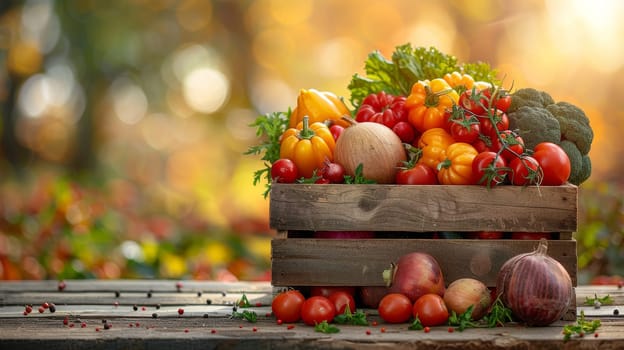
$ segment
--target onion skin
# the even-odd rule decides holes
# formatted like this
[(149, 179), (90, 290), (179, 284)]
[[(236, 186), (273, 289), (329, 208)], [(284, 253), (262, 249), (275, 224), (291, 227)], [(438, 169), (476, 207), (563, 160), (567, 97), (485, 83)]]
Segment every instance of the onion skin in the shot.
[(400, 293), (408, 296), (413, 303), (422, 295), (430, 293), (437, 294), (443, 297), (445, 290), (445, 285), (442, 271), (436, 259), (427, 253), (413, 252), (401, 256), (397, 262), (389, 270), (385, 270), (383, 274), (384, 279), (389, 288), (391, 293)]
[(472, 305), (474, 305), (472, 312), (472, 319), (476, 321), (481, 319), (487, 314), (492, 302), (490, 291), (484, 283), (478, 280), (471, 278), (462, 278), (452, 282), (446, 289), (444, 296), (444, 300), (449, 310), (455, 311), (458, 314), (463, 314)]
[(364, 178), (374, 181), (379, 184), (387, 184), (394, 183), (399, 164), (403, 164), (407, 159), (406, 151), (399, 137), (389, 128), (382, 124), (371, 122), (356, 123), (352, 118), (343, 118), (353, 124), (346, 128), (338, 139), (334, 151), (334, 162), (342, 165), (347, 175), (354, 176), (357, 167), (362, 163), (362, 174)]
[(511, 309), (514, 316), (530, 326), (547, 326), (560, 319), (568, 308), (573, 297), (573, 288), (570, 276), (563, 266), (558, 261), (547, 255), (547, 241), (543, 238), (534, 252), (518, 255), (508, 260), (501, 268), (497, 277), (497, 290), (504, 305)]

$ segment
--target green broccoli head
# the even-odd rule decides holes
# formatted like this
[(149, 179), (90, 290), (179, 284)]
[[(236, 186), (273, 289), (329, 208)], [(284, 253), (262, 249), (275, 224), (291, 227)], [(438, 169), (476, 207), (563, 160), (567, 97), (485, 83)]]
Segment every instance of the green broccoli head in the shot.
[(511, 104), (507, 112), (513, 112), (524, 106), (545, 107), (549, 105), (554, 104), (554, 100), (552, 98), (548, 93), (531, 88), (524, 88), (518, 90), (511, 95), (512, 97)]
[(522, 106), (517, 110), (508, 114), (510, 123), (509, 129), (517, 131), (522, 138), (527, 148), (532, 149), (539, 143), (544, 142), (550, 142), (559, 144), (561, 138), (561, 134), (559, 122), (548, 110), (542, 107), (534, 106)]
[(583, 182), (588, 179), (591, 174), (591, 163), (590, 159), (588, 155), (582, 155), (576, 145), (572, 142), (568, 140), (562, 140), (559, 144), (568, 156), (570, 160), (571, 168), (571, 173), (568, 181), (573, 184), (579, 185)]
[(587, 155), (590, 150), (594, 135), (589, 123), (589, 119), (581, 109), (571, 103), (565, 102), (557, 102), (546, 107), (559, 122), (561, 131), (561, 136), (562, 140), (568, 140), (574, 143), (582, 155)]

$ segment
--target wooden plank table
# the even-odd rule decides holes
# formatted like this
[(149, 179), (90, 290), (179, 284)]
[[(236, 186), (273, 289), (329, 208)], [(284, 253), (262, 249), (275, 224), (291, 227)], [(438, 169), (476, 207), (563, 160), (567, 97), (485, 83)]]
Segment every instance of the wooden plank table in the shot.
[[(563, 342), (561, 331), (571, 321), (560, 321), (548, 327), (530, 328), (514, 323), (494, 329), (481, 328), (449, 333), (447, 327), (433, 327), (430, 333), (407, 330), (407, 324), (391, 325), (385, 324), (374, 310), (366, 310), (370, 326), (339, 326), (341, 332), (333, 334), (322, 334), (300, 322), (290, 326), (277, 324), (270, 314), (270, 303), (275, 289), (267, 282), (245, 282), (227, 283), (203, 281), (133, 280), (73, 280), (65, 282), (65, 288), (60, 291), (58, 281), (32, 281), (0, 282), (0, 349), (255, 349), (423, 349), (624, 349), (624, 290), (615, 286), (581, 286), (576, 288), (578, 311), (591, 318), (599, 318), (602, 323), (596, 338), (593, 334)], [(245, 294), (259, 318), (255, 323), (232, 317), (234, 305)], [(604, 296), (608, 294), (614, 298), (615, 305), (598, 307), (583, 306), (586, 296)], [(55, 313), (46, 308), (41, 314), (37, 309), (45, 302), (55, 304)], [(34, 308), (29, 315), (23, 315), (27, 303)]]

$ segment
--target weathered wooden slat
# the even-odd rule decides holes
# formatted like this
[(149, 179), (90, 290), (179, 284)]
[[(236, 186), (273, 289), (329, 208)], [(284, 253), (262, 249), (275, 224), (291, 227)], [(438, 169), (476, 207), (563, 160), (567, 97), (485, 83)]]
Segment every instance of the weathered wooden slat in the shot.
[[(459, 278), (468, 277), (479, 279), (489, 286), (495, 286), (497, 274), (503, 263), (515, 255), (533, 251), (538, 241), (526, 240), (442, 240), (420, 239), (379, 239), (357, 240), (305, 239), (289, 238), (272, 240), (272, 283), (276, 286), (312, 286), (333, 285), (374, 286), (383, 285), (382, 272), (386, 269), (403, 254), (417, 251), (429, 253), (440, 263), (446, 281), (452, 281)], [(550, 240), (548, 254), (559, 261), (568, 270), (575, 286), (577, 265), (576, 250), (576, 241)]]
[(365, 185), (330, 185), (274, 184), (271, 191), (270, 204), (270, 226), (278, 230), (345, 231), (349, 230), (425, 232), (430, 231), (498, 231), (573, 232), (577, 230), (578, 187), (571, 185), (542, 187), (499, 186), (491, 189), (481, 186), (449, 186)]

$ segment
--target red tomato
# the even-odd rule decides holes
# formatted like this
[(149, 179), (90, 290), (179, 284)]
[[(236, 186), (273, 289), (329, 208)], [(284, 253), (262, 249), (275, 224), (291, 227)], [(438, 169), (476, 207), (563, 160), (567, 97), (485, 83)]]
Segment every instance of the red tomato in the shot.
[(474, 115), (480, 115), (484, 113), (488, 104), (487, 96), (486, 96), (481, 92), (477, 90), (470, 89), (464, 91), (460, 96), (458, 102), (459, 106), (468, 111)]
[(559, 146), (553, 143), (547, 142), (542, 142), (535, 146), (533, 156), (537, 160), (543, 171), (543, 176), (541, 185), (546, 186), (558, 186), (564, 184), (570, 176), (571, 170), (570, 160), (564, 150)]
[(437, 294), (430, 293), (422, 296), (417, 299), (413, 306), (413, 310), (412, 315), (420, 320), (423, 326), (434, 326), (441, 325), (447, 322), (449, 315), (449, 313), (443, 298)]
[(463, 142), (471, 144), (476, 141), (480, 134), (480, 125), (479, 121), (475, 118), (470, 117), (466, 117), (466, 119), (457, 121), (458, 120), (452, 120), (450, 124), (450, 133), (454, 140), (458, 142)]
[(473, 160), (472, 165), (474, 183), (490, 187), (498, 185), (504, 182), (509, 171), (505, 160), (495, 152), (488, 151), (479, 153)]
[(281, 320), (287, 323), (297, 322), (301, 317), (301, 311), (305, 298), (298, 290), (290, 290), (280, 293), (272, 300), (272, 311), (277, 320)]
[(437, 176), (434, 170), (430, 167), (425, 164), (421, 163), (417, 163), (411, 168), (402, 168), (397, 171), (396, 176), (395, 182), (398, 184), (415, 185), (433, 185), (438, 184)]
[(297, 180), (298, 176), (298, 170), (295, 164), (292, 160), (285, 158), (276, 160), (271, 167), (271, 178), (275, 181), (282, 183), (293, 183)]
[(403, 294), (397, 293), (390, 293), (383, 297), (379, 303), (378, 310), (380, 316), (386, 323), (400, 323), (407, 322), (412, 315), (412, 304), (409, 298)]
[(504, 235), (504, 233), (500, 231), (480, 231), (478, 232), (468, 232), (464, 234), (465, 237), (471, 239), (502, 239)]
[(344, 127), (340, 125), (334, 124), (329, 127), (329, 129), (335, 141), (337, 141), (340, 136), (344, 130)]
[(472, 144), (475, 149), (480, 153), (488, 151), (491, 151), (492, 142), (490, 137), (485, 135), (481, 134)]
[(352, 294), (348, 293), (344, 291), (338, 291), (329, 295), (328, 299), (334, 303), (336, 310), (336, 314), (344, 314), (348, 305), (350, 312), (354, 313), (356, 311), (356, 307), (355, 300)]
[(538, 240), (542, 238), (548, 239), (552, 239), (552, 234), (548, 232), (513, 232), (511, 236), (511, 239), (524, 240)]
[(511, 175), (511, 183), (517, 186), (532, 185), (539, 184), (542, 176), (540, 172), (539, 165), (536, 159), (530, 156), (524, 156), (520, 157), (517, 157), (510, 162), (509, 166), (511, 170), (510, 177)]
[(310, 296), (323, 296), (328, 298), (332, 293), (339, 292), (345, 292), (351, 295), (355, 295), (356, 289), (355, 287), (343, 286), (313, 286), (310, 290)]
[(500, 110), (504, 112), (507, 112), (511, 104), (511, 95), (506, 92), (501, 92), (499, 97), (496, 99), (495, 103), (495, 107)]
[(523, 139), (518, 135), (514, 132), (510, 130), (504, 130), (500, 132), (500, 138), (495, 135), (492, 135), (492, 145), (491, 150), (494, 152), (500, 153), (508, 162), (518, 157), (523, 154), (525, 150), (524, 143)]
[(482, 134), (491, 137), (493, 140), (496, 136), (495, 128), (500, 132), (509, 129), (509, 121), (508, 117), (506, 113), (498, 109), (494, 109), (489, 113), (479, 116), (481, 132)]
[(393, 132), (400, 138), (402, 142), (411, 144), (414, 140), (416, 136), (416, 132), (413, 126), (409, 122), (401, 121), (397, 123), (392, 127)]
[(336, 309), (334, 303), (327, 298), (322, 296), (314, 296), (305, 300), (301, 308), (301, 317), (305, 324), (313, 326), (324, 321), (331, 322), (336, 315)]
[(407, 114), (404, 106), (406, 98), (405, 96), (394, 96), (381, 91), (382, 92), (369, 94), (362, 102), (356, 114), (356, 121), (361, 122), (374, 122), (382, 124), (392, 129), (399, 121), (407, 121)]

